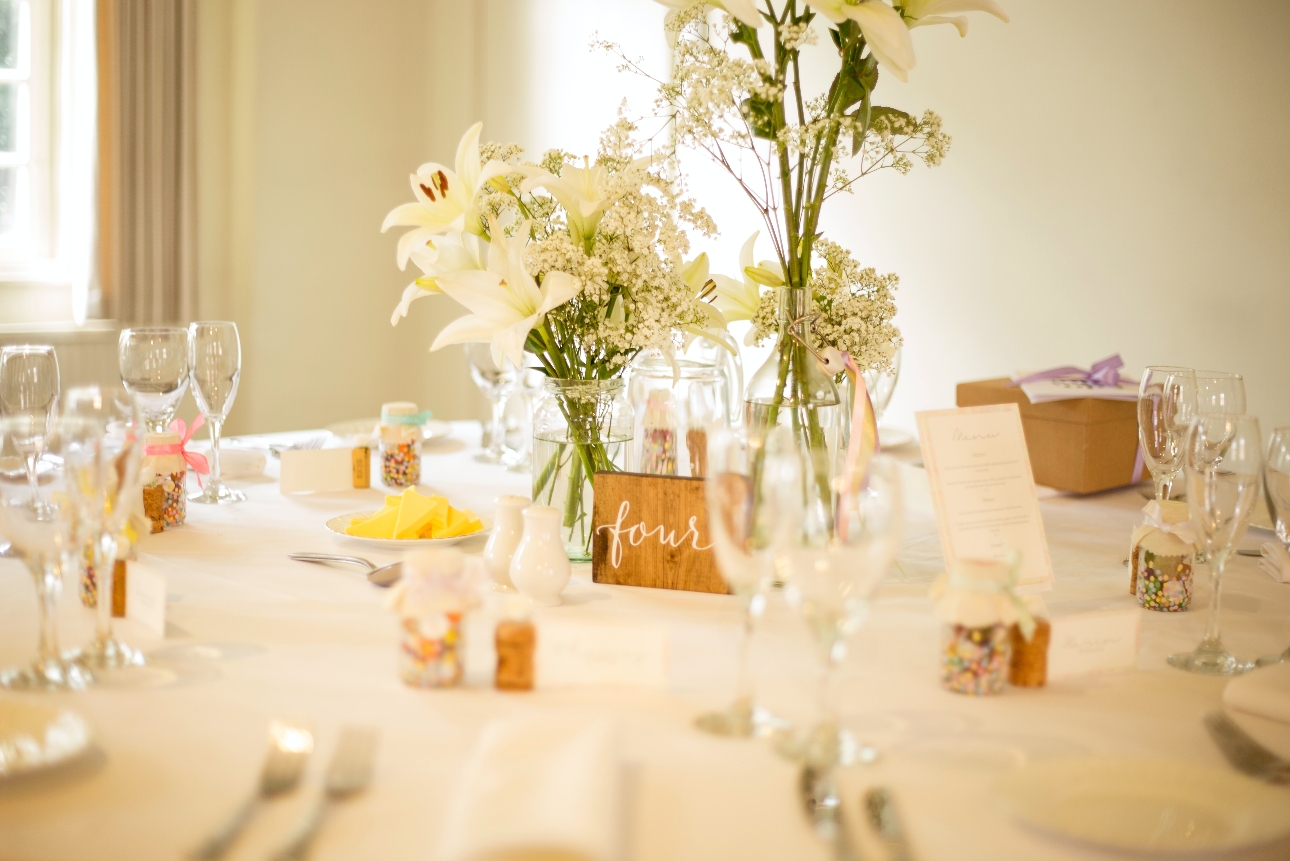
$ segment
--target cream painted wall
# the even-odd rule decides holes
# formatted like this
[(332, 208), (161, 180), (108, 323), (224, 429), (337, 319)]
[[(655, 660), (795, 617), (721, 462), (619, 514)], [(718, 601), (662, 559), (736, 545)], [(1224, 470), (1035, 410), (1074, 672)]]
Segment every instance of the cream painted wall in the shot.
[[(1239, 16), (1217, 17), (1202, 0), (1060, 3), (1006, 0), (1012, 23), (976, 16), (967, 40), (944, 26), (914, 32), (919, 61), (908, 85), (886, 78), (879, 103), (941, 112), (955, 145), (942, 168), (867, 178), (856, 196), (839, 200), (825, 217), (825, 229), (872, 265), (901, 273), (900, 320), (907, 340), (905, 369), (892, 408), (896, 422), (910, 425), (913, 410), (951, 405), (954, 383), (1026, 368), (1093, 361), (1119, 350), (1134, 370), (1152, 361), (1240, 370), (1246, 375), (1250, 406), (1268, 428), (1290, 421), (1290, 174), (1284, 146), (1290, 127), (1290, 5), (1275, 0), (1247, 3)], [(408, 279), (394, 264), (394, 236), (376, 233), (385, 211), (408, 198), (407, 173), (425, 159), (450, 162), (459, 133), (476, 118), (485, 120), (485, 138), (515, 140), (536, 152), (550, 145), (589, 152), (625, 94), (639, 112), (648, 112), (648, 92), (586, 46), (597, 30), (663, 73), (662, 8), (647, 0), (391, 0), (362, 4), (292, 0), (233, 0), (202, 6), (202, 119), (202, 312), (232, 315), (244, 329), (246, 377), (231, 425), (243, 430), (303, 427), (374, 412), (383, 399), (413, 398), (450, 417), (481, 414), (459, 353), (425, 354), (434, 332), (458, 313), (445, 298), (419, 301), (409, 319), (391, 331), (387, 317)], [(709, 247), (718, 271), (734, 272), (738, 245), (759, 226), (725, 179), (694, 156), (684, 165), (724, 231)]]

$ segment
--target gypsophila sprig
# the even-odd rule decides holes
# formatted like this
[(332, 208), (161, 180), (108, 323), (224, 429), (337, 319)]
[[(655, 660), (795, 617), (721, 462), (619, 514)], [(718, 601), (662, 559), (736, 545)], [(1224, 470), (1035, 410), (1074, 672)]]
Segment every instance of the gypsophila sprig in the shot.
[(820, 238), (816, 244), (816, 253), (821, 262), (814, 270), (811, 285), (819, 315), (813, 324), (815, 333), (821, 342), (848, 353), (860, 369), (890, 371), (892, 358), (901, 341), (900, 333), (892, 322), (896, 312), (894, 293), (900, 279), (893, 273), (879, 275), (873, 267), (862, 268), (847, 249), (825, 238)]

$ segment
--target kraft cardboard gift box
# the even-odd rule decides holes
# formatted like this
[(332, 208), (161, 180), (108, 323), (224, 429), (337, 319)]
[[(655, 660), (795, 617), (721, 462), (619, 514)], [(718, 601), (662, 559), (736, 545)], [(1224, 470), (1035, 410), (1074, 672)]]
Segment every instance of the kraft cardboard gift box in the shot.
[(956, 396), (957, 405), (961, 407), (1009, 403), (1018, 403), (1035, 483), (1070, 492), (1090, 493), (1131, 484), (1138, 441), (1136, 402), (1086, 398), (1032, 404), (1019, 386), (1010, 386), (1008, 377), (958, 384)]

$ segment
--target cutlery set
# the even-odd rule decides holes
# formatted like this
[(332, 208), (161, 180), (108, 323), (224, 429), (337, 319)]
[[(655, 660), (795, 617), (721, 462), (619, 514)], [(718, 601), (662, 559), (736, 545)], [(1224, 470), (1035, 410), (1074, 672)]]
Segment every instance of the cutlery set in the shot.
[[(799, 794), (808, 819), (819, 836), (832, 844), (834, 858), (838, 861), (864, 861), (865, 857), (857, 842), (848, 829), (841, 810), (841, 801), (830, 773), (806, 764), (801, 771), (799, 782)], [(865, 793), (862, 804), (862, 820), (870, 829), (884, 849), (886, 861), (915, 861), (892, 792), (885, 787), (873, 787)]]
[[(265, 802), (291, 792), (299, 785), (314, 747), (313, 732), (305, 725), (276, 721), (270, 724), (270, 743), (257, 787), (251, 796), (198, 848), (188, 856), (195, 861), (213, 861), (223, 857), (260, 806)], [(327, 770), (323, 792), (298, 825), (288, 842), (271, 856), (272, 861), (299, 861), (304, 858), (327, 813), (335, 802), (362, 791), (369, 785), (378, 737), (376, 728), (348, 726), (342, 728), (340, 738)]]

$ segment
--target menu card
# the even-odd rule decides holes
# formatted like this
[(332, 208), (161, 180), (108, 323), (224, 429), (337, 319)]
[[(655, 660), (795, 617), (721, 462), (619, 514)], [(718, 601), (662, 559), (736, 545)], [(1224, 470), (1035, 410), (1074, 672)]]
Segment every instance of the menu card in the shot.
[(958, 559), (1006, 560), (1013, 552), (1019, 555), (1018, 593), (1037, 592), (1052, 589), (1053, 573), (1018, 407), (1013, 403), (916, 413), (923, 458), (930, 485), (946, 566), (952, 569)]

